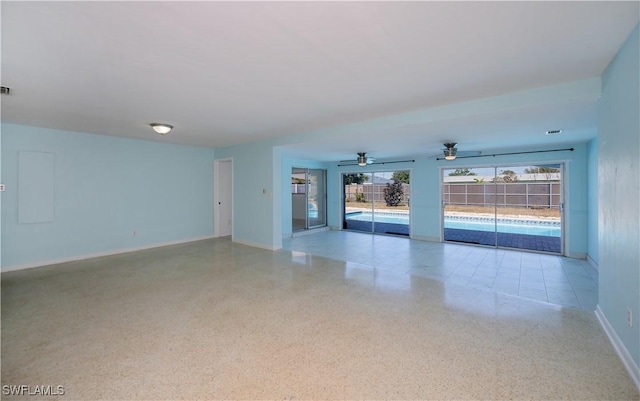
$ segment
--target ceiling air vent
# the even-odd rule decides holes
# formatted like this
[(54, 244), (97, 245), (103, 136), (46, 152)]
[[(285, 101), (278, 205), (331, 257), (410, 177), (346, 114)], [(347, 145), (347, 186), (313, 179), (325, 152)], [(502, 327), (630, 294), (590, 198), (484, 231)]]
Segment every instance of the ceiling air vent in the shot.
[(545, 135), (556, 135), (561, 133), (564, 131), (561, 129), (557, 129), (559, 130), (550, 130), (546, 131)]
[(0, 93), (3, 95), (9, 95), (11, 90), (9, 87), (1, 86), (0, 89), (1, 87)]

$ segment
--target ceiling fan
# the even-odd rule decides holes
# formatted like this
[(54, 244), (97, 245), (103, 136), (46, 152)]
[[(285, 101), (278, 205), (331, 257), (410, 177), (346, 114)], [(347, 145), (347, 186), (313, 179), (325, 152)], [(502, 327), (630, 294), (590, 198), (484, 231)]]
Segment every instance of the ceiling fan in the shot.
[[(365, 166), (374, 163), (376, 159), (371, 157), (367, 157), (365, 152), (358, 152), (357, 154), (358, 156), (356, 160), (357, 165), (360, 166)], [(342, 160), (341, 163), (348, 163), (353, 162), (353, 160)]]
[[(442, 150), (444, 154), (444, 160), (453, 160), (457, 157), (463, 157), (478, 156), (482, 153), (479, 151), (459, 151), (456, 147), (457, 143), (453, 142), (448, 143), (443, 143), (444, 148)], [(437, 154), (431, 158), (438, 156)]]

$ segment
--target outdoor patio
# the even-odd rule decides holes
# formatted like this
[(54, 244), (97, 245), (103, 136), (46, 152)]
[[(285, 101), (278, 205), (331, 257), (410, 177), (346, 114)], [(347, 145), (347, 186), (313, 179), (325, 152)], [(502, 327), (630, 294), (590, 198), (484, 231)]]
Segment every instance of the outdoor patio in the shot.
[[(523, 234), (502, 233), (498, 232), (497, 238), (498, 246), (505, 247), (547, 252), (561, 253), (561, 246), (560, 237), (542, 236)], [(444, 240), (449, 241), (494, 246), (496, 240), (496, 236), (494, 232), (446, 228), (444, 230)]]
[[(504, 233), (499, 232), (497, 237), (498, 246), (505, 247), (538, 251), (544, 252), (561, 253), (561, 242), (559, 237)], [(462, 229), (444, 228), (444, 240), (464, 243), (494, 246), (496, 237), (494, 232)], [(375, 223), (374, 228), (376, 233), (396, 235), (409, 236), (409, 225), (404, 224), (384, 223)], [(372, 222), (353, 220), (346, 220), (346, 229), (367, 232), (372, 232)]]
[[(374, 227), (376, 233), (409, 236), (409, 225), (405, 224), (386, 223), (382, 223), (376, 222)], [(359, 231), (372, 232), (372, 222), (346, 219), (346, 229)]]

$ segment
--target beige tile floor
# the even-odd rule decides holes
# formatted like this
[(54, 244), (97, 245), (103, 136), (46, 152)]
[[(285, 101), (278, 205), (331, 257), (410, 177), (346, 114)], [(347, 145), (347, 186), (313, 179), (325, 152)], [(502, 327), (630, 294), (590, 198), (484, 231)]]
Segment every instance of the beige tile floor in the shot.
[[(216, 239), (2, 274), (2, 385), (64, 385), (64, 400), (257, 399), (288, 400), (319, 399), (573, 399), (578, 400), (639, 399), (639, 394), (592, 312), (552, 305), (488, 291), (452, 285), (416, 275), (292, 251), (269, 251), (232, 243), (229, 239)], [(6, 396), (2, 399), (39, 399), (52, 397)]]
[(299, 236), (285, 240), (283, 246), (287, 249), (367, 265), (382, 270), (391, 270), (415, 276), (421, 276), (454, 285), (502, 293), (553, 304), (591, 311), (595, 310), (598, 302), (598, 273), (587, 261), (552, 255), (449, 243), (437, 243), (413, 240), (403, 237), (343, 231), (322, 231), (312, 234)]

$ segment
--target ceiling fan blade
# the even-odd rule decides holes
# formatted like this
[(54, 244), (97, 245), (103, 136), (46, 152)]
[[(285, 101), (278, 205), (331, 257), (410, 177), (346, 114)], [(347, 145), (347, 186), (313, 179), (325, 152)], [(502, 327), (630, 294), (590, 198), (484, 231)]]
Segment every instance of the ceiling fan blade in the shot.
[(481, 155), (481, 151), (458, 151), (456, 155), (458, 157), (462, 157), (477, 156)]

